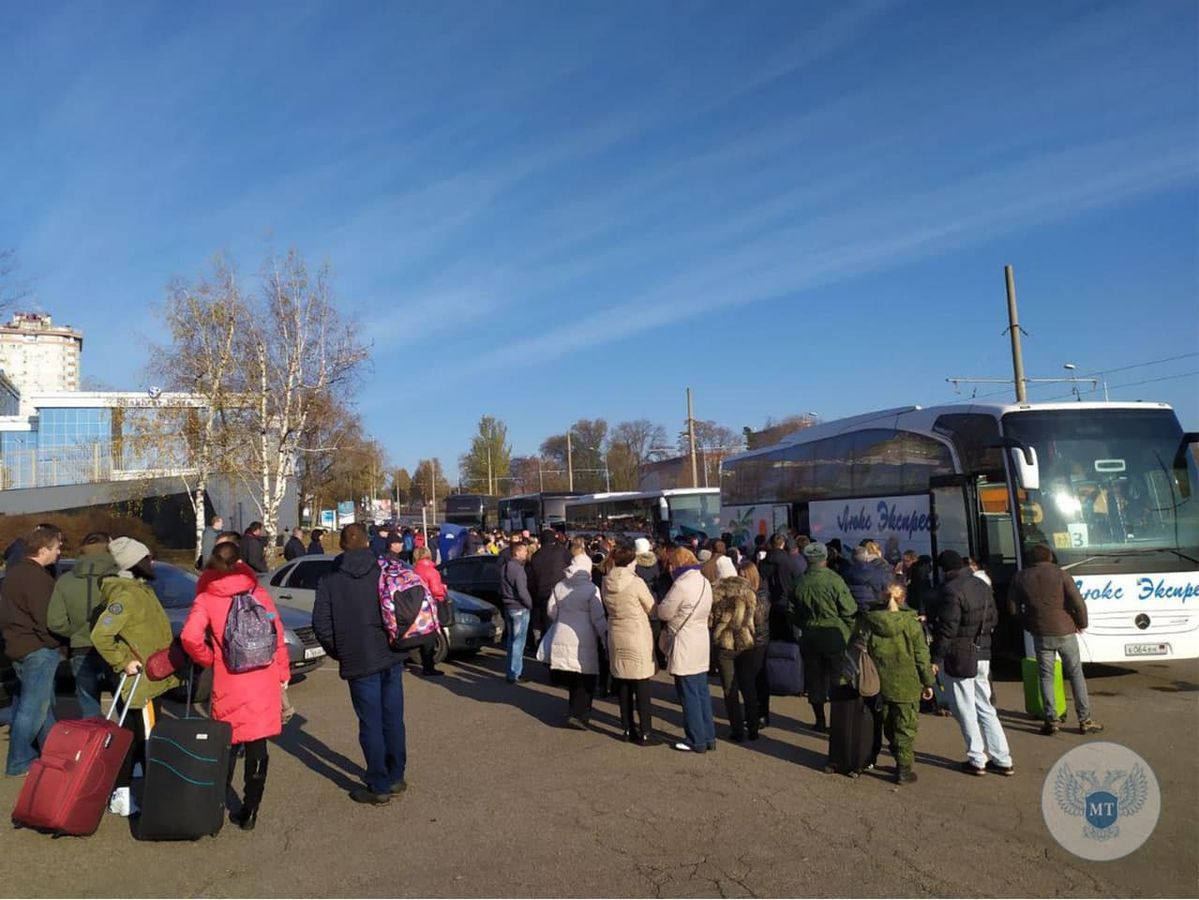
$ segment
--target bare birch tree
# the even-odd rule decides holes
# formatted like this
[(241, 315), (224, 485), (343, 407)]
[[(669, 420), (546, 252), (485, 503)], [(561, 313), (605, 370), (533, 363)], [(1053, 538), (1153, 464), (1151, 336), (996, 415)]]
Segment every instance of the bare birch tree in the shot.
[(305, 446), (312, 419), (331, 402), (344, 402), (340, 394), (350, 388), (367, 358), (367, 347), (359, 341), (349, 321), (343, 317), (334, 302), (327, 266), (313, 272), (294, 249), (281, 258), (273, 256), (264, 264), (260, 289), (246, 304), (248, 313), (235, 339), (235, 355), (242, 369), (244, 399), (236, 415), (239, 433), (249, 439), (228, 461), (255, 489), (254, 494), (266, 534), (273, 535), (278, 531), (279, 514), (289, 483), (297, 474), (299, 455), (331, 449)]
[(171, 432), (166, 421), (140, 439), (145, 440), (153, 433), (161, 441), (183, 439), (188, 463), (179, 470), (192, 472), (190, 484), (187, 475), (182, 476), (194, 509), (197, 548), (205, 526), (205, 499), (211, 477), (225, 467), (224, 450), (228, 443), (226, 426), (228, 411), (237, 406), (242, 377), (235, 355), (235, 339), (248, 313), (233, 264), (220, 254), (212, 262), (210, 272), (192, 282), (177, 278), (169, 285), (163, 315), (171, 343), (153, 347), (150, 372), (165, 385), (198, 398), (202, 402), (185, 411), (176, 411), (178, 432)]

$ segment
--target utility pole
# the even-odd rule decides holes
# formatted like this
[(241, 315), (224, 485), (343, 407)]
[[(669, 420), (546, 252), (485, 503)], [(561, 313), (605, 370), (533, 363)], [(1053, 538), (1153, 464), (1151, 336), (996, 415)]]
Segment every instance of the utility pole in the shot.
[(1006, 286), (1013, 368), (1017, 402), (1022, 403), (1027, 402), (1026, 383), (1022, 353), (1021, 338), (1022, 331), (1019, 324), (1013, 269), (1011, 265), (1005, 265), (1004, 269)]
[(433, 512), (434, 522), (436, 522), (436, 481), (437, 463), (435, 458), (432, 459), (430, 468), (431, 472), (431, 505)]
[(489, 443), (487, 450), (487, 460), (488, 482), (488, 495), (495, 495), (493, 478), (492, 465), (491, 448)]
[(539, 492), (544, 492), (544, 485), (542, 465), (542, 460), (540, 454), (537, 461), (538, 465)]
[(692, 401), (692, 393), (689, 387), (686, 389), (687, 403), (687, 416), (689, 443), (689, 449), (691, 473), (691, 487), (699, 487), (697, 465), (695, 432)]
[(571, 430), (568, 429), (566, 436), (567, 446), (568, 484), (568, 491), (574, 491), (573, 468), (572, 443)]

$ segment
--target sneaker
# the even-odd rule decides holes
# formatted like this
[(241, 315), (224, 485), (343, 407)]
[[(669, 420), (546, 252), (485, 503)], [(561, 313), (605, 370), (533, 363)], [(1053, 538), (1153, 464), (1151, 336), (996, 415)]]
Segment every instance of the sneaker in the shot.
[(393, 796), (406, 792), (408, 785), (404, 779), (392, 786), (392, 787), (389, 793)]
[(368, 805), (373, 805), (380, 806), (389, 803), (391, 799), (391, 794), (387, 793), (376, 793), (364, 787), (352, 789), (349, 793), (350, 799), (357, 803)]
[(1104, 726), (1089, 718), (1079, 723), (1079, 728), (1080, 734), (1086, 735), (1087, 734), (1099, 733), (1104, 731)]
[(1015, 774), (1014, 765), (1010, 764), (1006, 766), (999, 765), (993, 760), (989, 760), (986, 764), (986, 771), (1003, 776), (1011, 776)]
[(566, 719), (566, 727), (577, 730), (587, 730), (588, 726), (584, 721), (574, 716), (571, 716)]
[(530, 677), (524, 674), (519, 675), (516, 680), (519, 683), (528, 683), (532, 680)]
[(674, 750), (682, 752), (705, 753), (707, 749), (706, 747), (696, 748), (685, 742), (680, 741), (674, 743), (672, 746)]
[(984, 776), (988, 772), (986, 768), (976, 766), (968, 760), (962, 762), (960, 768), (965, 773), (974, 776)]
[(123, 817), (127, 817), (131, 816), (133, 803), (130, 788), (126, 787), (120, 787), (115, 789), (110, 796), (107, 811), (111, 814)]
[(1055, 721), (1044, 721), (1040, 730), (1040, 734), (1046, 736), (1052, 736), (1057, 734), (1060, 730), (1059, 724)]
[(716, 751), (717, 745), (715, 741), (714, 741), (707, 744), (707, 751)]

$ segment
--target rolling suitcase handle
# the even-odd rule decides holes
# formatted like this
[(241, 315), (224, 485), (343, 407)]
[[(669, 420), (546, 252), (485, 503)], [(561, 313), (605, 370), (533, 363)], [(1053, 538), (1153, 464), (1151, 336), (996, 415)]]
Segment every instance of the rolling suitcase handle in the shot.
[[(127, 673), (122, 673), (119, 683), (114, 693), (113, 700), (108, 713), (105, 717), (107, 720), (111, 721), (117, 705), (120, 699), (121, 693), (128, 678)], [(130, 700), (135, 693), (143, 673), (140, 668), (134, 679), (130, 692)], [(117, 723), (119, 727), (123, 727), (124, 722), (130, 707), (128, 701), (124, 706), (119, 719)]]

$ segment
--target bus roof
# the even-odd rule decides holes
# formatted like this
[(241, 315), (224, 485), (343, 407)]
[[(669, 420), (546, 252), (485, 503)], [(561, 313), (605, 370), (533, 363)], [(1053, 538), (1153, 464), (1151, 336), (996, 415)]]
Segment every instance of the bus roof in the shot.
[(566, 499), (566, 505), (622, 500), (652, 499), (659, 497), (667, 497), (698, 494), (719, 495), (720, 490), (717, 486), (706, 488), (680, 488), (641, 492), (605, 492), (575, 496)]
[(941, 415), (970, 413), (993, 416), (997, 421), (1007, 414), (1022, 411), (1142, 409), (1172, 410), (1168, 404), (1148, 401), (1124, 402), (1093, 402), (1003, 403), (974, 401), (966, 403), (942, 405), (930, 407), (911, 406), (891, 408), (825, 422), (799, 430), (770, 445), (726, 457), (723, 463), (732, 463), (777, 450), (781, 447), (802, 444), (872, 427), (928, 433)]

